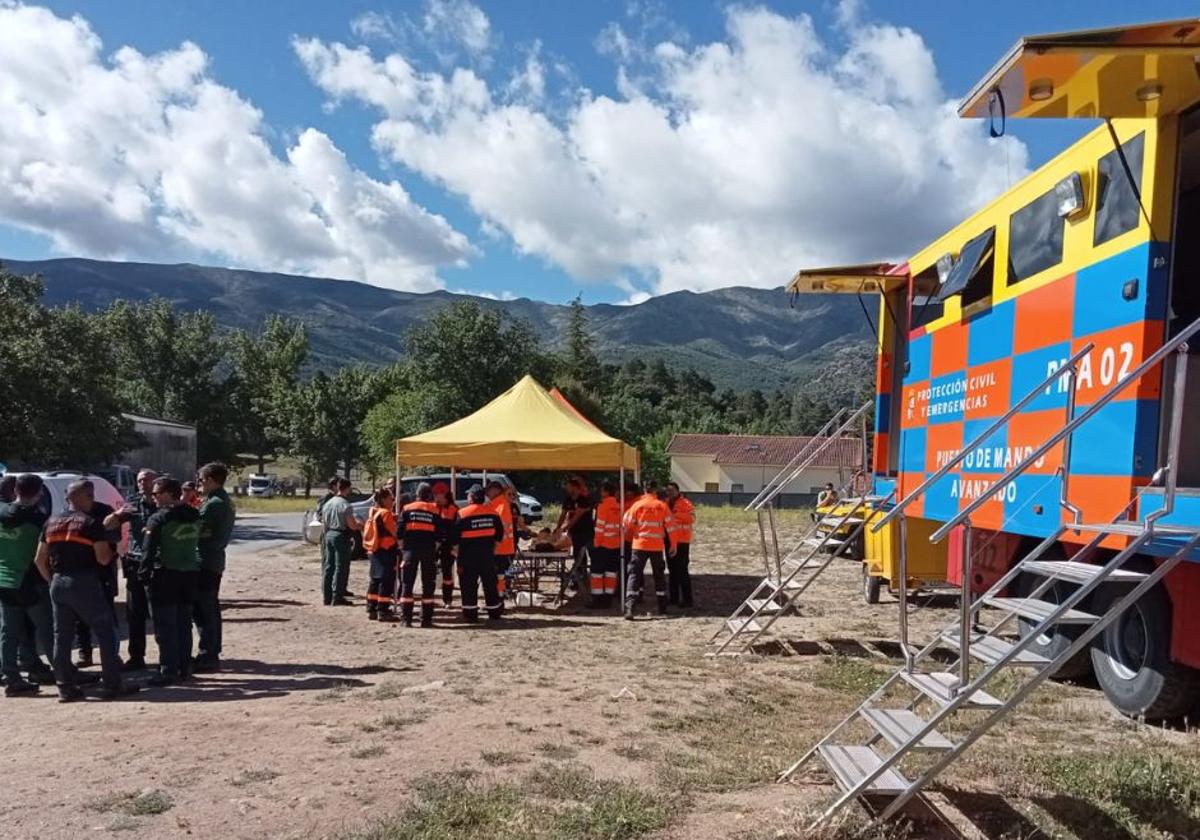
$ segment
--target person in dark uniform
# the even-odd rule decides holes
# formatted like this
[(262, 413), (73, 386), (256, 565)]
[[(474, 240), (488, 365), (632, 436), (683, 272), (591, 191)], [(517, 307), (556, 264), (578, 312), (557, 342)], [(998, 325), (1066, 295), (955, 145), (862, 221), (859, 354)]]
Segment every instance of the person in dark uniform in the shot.
[[(21, 673), (20, 650), (22, 642), (29, 642), (28, 626), (33, 625), (35, 638), (45, 650), (52, 650), (52, 612), (45, 583), (34, 564), (39, 539), (47, 517), (38, 504), (43, 485), (41, 478), (31, 474), (22, 474), (14, 483), (15, 501), (0, 502), (0, 671), (5, 679), (5, 696), (12, 697), (38, 693), (38, 681), (26, 680)], [(34, 658), (41, 664), (35, 645)]]
[(442, 595), (443, 605), (448, 608), (452, 605), (454, 586), (454, 569), (455, 563), (453, 537), (459, 510), (448, 485), (439, 481), (433, 488), (435, 502), (438, 506), (442, 522), (441, 538), (438, 544), (437, 553), (441, 576)]
[(127, 551), (120, 559), (121, 571), (125, 581), (125, 609), (128, 628), (127, 659), (122, 668), (127, 671), (143, 670), (146, 666), (146, 626), (150, 616), (147, 592), (138, 574), (142, 553), (145, 527), (149, 519), (157, 510), (153, 494), (153, 486), (158, 477), (155, 471), (143, 468), (137, 475), (137, 492), (131, 495), (121, 510), (107, 516), (103, 523), (106, 529), (118, 529), (125, 523), (129, 524)]
[(78, 480), (67, 487), (67, 510), (48, 520), (44, 528), (35, 560), (38, 570), (49, 583), (54, 617), (54, 667), (60, 702), (72, 702), (83, 698), (71, 660), (76, 624), (81, 619), (88, 625), (99, 648), (102, 674), (101, 696), (109, 700), (136, 693), (139, 687), (122, 682), (114, 615), (102, 582), (102, 570), (114, 561), (108, 535), (100, 521), (93, 518), (94, 488), (90, 480)]
[(412, 626), (415, 598), (415, 582), (419, 572), (421, 578), (422, 594), (421, 627), (431, 627), (433, 623), (434, 607), (434, 595), (437, 579), (436, 545), (445, 527), (437, 505), (433, 501), (433, 494), (430, 485), (423, 482), (418, 487), (416, 493), (417, 500), (402, 507), (398, 525), (398, 535), (402, 548), (402, 574), (401, 613), (405, 626)]
[(558, 524), (558, 529), (564, 529), (570, 538), (573, 558), (571, 578), (579, 582), (582, 590), (582, 582), (588, 579), (588, 567), (595, 534), (595, 511), (593, 502), (583, 478), (575, 475), (569, 480)]
[(199, 636), (198, 653), (192, 670), (196, 673), (209, 673), (219, 671), (222, 644), (222, 620), (219, 598), (220, 587), (226, 561), (226, 548), (231, 538), (235, 520), (235, 509), (225, 489), (229, 469), (222, 463), (212, 461), (199, 469), (199, 481), (205, 497), (199, 508), (200, 530), (198, 545), (200, 567), (194, 617)]
[[(44, 626), (39, 634), (38, 627), (27, 613), (24, 623), (24, 632), (18, 635), (18, 660), (20, 670), (25, 671), (30, 681), (40, 684), (55, 684), (52, 669), (40, 658), (43, 653), (48, 659), (52, 657), (53, 631), (52, 615), (49, 620), (48, 630)], [(16, 488), (17, 474), (9, 473), (0, 478), (0, 504), (16, 502), (17, 498)], [(45, 598), (44, 609), (49, 610), (49, 597), (48, 588), (40, 575), (36, 575), (39, 591)], [(43, 515), (49, 516), (39, 497), (37, 504)], [(6, 683), (4, 676), (0, 672), (0, 686)]]
[[(104, 524), (115, 511), (111, 506), (103, 502), (94, 499), (91, 516), (105, 528), (112, 553), (115, 559), (121, 538), (120, 526), (111, 527)], [(76, 631), (79, 642), (79, 653), (76, 665), (81, 668), (94, 666), (93, 644), (90, 631), (86, 622), (81, 621), (77, 624)], [(105, 567), (101, 572), (103, 586), (113, 613), (114, 627), (117, 626), (116, 599), (118, 592), (118, 565), (114, 558), (114, 562)], [(117, 638), (117, 652), (119, 657), (119, 632)]]
[(180, 481), (166, 477), (155, 480), (153, 491), (158, 510), (147, 522), (140, 573), (148, 591), (160, 661), (159, 670), (149, 681), (151, 685), (162, 686), (174, 684), (189, 678), (191, 669), (192, 629), (200, 566), (198, 546), (201, 529), (199, 512), (182, 501)]
[(459, 571), (463, 620), (469, 623), (478, 622), (478, 591), (481, 583), (484, 591), (485, 603), (490, 620), (497, 620), (501, 617), (500, 600), (494, 556), (496, 546), (504, 539), (504, 526), (492, 507), (486, 504), (483, 488), (475, 484), (468, 492), (468, 505), (459, 511), (452, 538), (456, 548)]

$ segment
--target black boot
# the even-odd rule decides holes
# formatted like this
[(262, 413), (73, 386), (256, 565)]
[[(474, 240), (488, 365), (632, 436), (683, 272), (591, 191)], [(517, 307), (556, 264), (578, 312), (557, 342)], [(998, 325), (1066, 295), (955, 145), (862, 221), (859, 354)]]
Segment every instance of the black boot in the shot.
[(667, 596), (660, 596), (657, 596), (658, 614), (661, 615), (667, 615), (668, 601)]
[(373, 621), (378, 619), (378, 615), (376, 607), (373, 605), (368, 607), (367, 614), (368, 619)]
[(402, 618), (403, 622), (406, 627), (411, 627), (413, 623), (413, 605), (410, 603), (403, 603), (401, 610)]
[(381, 622), (388, 623), (393, 623), (398, 620), (391, 609), (387, 608), (383, 608), (378, 611), (377, 621)]
[(421, 627), (433, 627), (434, 605), (431, 603), (422, 603), (421, 618), (420, 623)]
[(478, 611), (474, 610), (462, 609), (462, 618), (465, 623), (478, 623)]
[(448, 608), (452, 606), (453, 600), (453, 586), (444, 586), (442, 588), (443, 605)]

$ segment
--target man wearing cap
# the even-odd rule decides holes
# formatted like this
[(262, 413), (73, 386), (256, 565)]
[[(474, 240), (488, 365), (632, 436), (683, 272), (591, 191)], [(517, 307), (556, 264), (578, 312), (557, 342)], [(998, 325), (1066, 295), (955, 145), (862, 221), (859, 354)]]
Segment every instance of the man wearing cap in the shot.
[(474, 623), (478, 621), (478, 590), (481, 583), (490, 620), (500, 619), (500, 601), (494, 557), (495, 547), (504, 537), (503, 525), (492, 507), (486, 504), (484, 490), (476, 484), (468, 492), (468, 505), (458, 512), (453, 538), (458, 554), (463, 621)]
[(153, 685), (164, 686), (185, 680), (191, 675), (192, 629), (200, 566), (198, 547), (200, 532), (200, 516), (198, 511), (183, 501), (180, 482), (167, 476), (155, 480), (153, 491), (158, 509), (147, 523), (140, 574), (147, 585), (159, 654), (159, 671), (149, 682)]
[(124, 684), (121, 675), (114, 615), (102, 582), (102, 573), (115, 559), (102, 523), (93, 518), (94, 488), (90, 480), (71, 482), (67, 489), (67, 509), (46, 521), (34, 562), (43, 578), (49, 581), (54, 617), (54, 668), (61, 702), (71, 702), (82, 699), (83, 692), (75, 682), (71, 659), (76, 623), (81, 620), (88, 625), (99, 648), (102, 674), (102, 698), (113, 699), (135, 693), (139, 687)]
[(402, 576), (401, 613), (405, 626), (412, 626), (414, 610), (416, 576), (420, 573), (422, 588), (421, 627), (432, 627), (435, 604), (434, 594), (437, 581), (437, 564), (435, 554), (437, 543), (442, 537), (445, 526), (438, 507), (433, 501), (433, 491), (428, 483), (422, 482), (417, 488), (415, 501), (409, 503), (402, 508), (398, 525), (398, 535), (402, 548)]
[(348, 498), (352, 487), (351, 482), (344, 477), (330, 481), (337, 493), (323, 503), (319, 509), (322, 522), (324, 526), (322, 564), (322, 592), (324, 604), (328, 606), (349, 606), (350, 602), (346, 596), (353, 546), (351, 531), (360, 530), (361, 525), (355, 516)]
[(516, 542), (513, 506), (507, 495), (505, 486), (497, 480), (492, 480), (487, 483), (486, 492), (490, 505), (502, 524), (504, 533), (495, 550), (495, 562), (501, 615), (504, 610), (504, 601), (506, 593), (506, 574), (512, 564), (516, 551)]
[(438, 482), (433, 485), (434, 500), (438, 507), (442, 523), (441, 537), (438, 545), (437, 554), (441, 575), (442, 596), (443, 604), (447, 608), (452, 605), (454, 586), (454, 568), (455, 562), (453, 537), (455, 532), (459, 510), (453, 498), (449, 485), (443, 482)]
[(123, 667), (127, 672), (146, 668), (146, 626), (150, 616), (147, 592), (138, 574), (141, 559), (146, 523), (157, 510), (153, 494), (153, 486), (158, 477), (157, 473), (150, 469), (140, 469), (137, 475), (137, 490), (120, 510), (105, 517), (103, 525), (108, 529), (116, 529), (125, 523), (129, 524), (127, 552), (120, 560), (121, 572), (125, 580), (126, 617), (128, 626), (127, 659)]

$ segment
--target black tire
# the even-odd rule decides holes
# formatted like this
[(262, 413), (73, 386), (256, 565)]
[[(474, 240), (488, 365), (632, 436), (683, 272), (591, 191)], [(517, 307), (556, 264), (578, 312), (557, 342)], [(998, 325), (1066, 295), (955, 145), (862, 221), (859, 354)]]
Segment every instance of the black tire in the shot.
[[(1081, 628), (1071, 625), (1056, 625), (1029, 645), (1028, 651), (1052, 660), (1065, 651), (1078, 637)], [(1085, 679), (1092, 671), (1092, 662), (1088, 649), (1084, 648), (1058, 668), (1052, 676), (1054, 680), (1068, 680), (1075, 681)], [(1076, 587), (1061, 581), (1056, 581), (1038, 598), (1055, 603), (1061, 603)], [(1039, 575), (1023, 574), (1018, 577), (1015, 588), (1021, 597), (1028, 597), (1045, 579)], [(1036, 626), (1036, 621), (1019, 617), (1019, 630), (1022, 640), (1031, 634)], [(1086, 598), (1080, 609), (1087, 609)]]
[[(1167, 720), (1181, 717), (1194, 706), (1200, 687), (1200, 671), (1171, 661), (1171, 602), (1164, 588), (1159, 583), (1116, 619), (1095, 639), (1091, 647), (1091, 658), (1097, 680), (1110, 702), (1124, 714), (1150, 720)], [(1106, 586), (1094, 597), (1091, 612), (1102, 616), (1111, 605), (1128, 591), (1127, 587)]]
[(883, 580), (881, 577), (870, 574), (868, 563), (862, 563), (863, 587), (863, 596), (866, 603), (873, 605), (879, 603)]

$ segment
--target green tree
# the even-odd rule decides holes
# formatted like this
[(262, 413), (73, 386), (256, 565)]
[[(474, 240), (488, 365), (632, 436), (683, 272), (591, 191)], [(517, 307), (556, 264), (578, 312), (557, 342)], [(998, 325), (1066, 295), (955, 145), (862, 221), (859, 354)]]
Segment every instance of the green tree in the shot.
[(579, 295), (571, 301), (566, 330), (566, 345), (561, 367), (561, 374), (576, 383), (583, 389), (590, 392), (596, 390), (600, 384), (601, 365), (592, 345), (593, 343), (588, 327), (586, 309)]
[(114, 352), (116, 396), (127, 411), (196, 425), (197, 431), (197, 454), (201, 462), (217, 459), (230, 460), (235, 453), (232, 439), (227, 384), (218, 377), (218, 368), (224, 360), (224, 349), (217, 335), (214, 316), (206, 312), (182, 313), (164, 298), (142, 303), (116, 301), (98, 317), (101, 328), (111, 340)]
[(114, 395), (112, 345), (94, 318), (75, 307), (47, 308), (40, 301), (45, 288), (39, 278), (18, 276), (0, 268), (0, 334), (4, 342), (0, 396), (0, 460), (36, 467), (91, 467), (109, 460), (121, 451), (139, 442)]
[(266, 461), (293, 443), (297, 412), (304, 409), (297, 401), (299, 373), (308, 356), (308, 333), (300, 321), (272, 314), (265, 321), (257, 336), (239, 330), (231, 337), (230, 354), (233, 371), (230, 395), (239, 433), (237, 437), (241, 450), (256, 455), (259, 473), (264, 472)]
[[(361, 431), (370, 410), (392, 391), (401, 374), (394, 368), (377, 369), (362, 365), (343, 367), (330, 374), (319, 372), (298, 389), (291, 418), (291, 452), (304, 463), (313, 465), (313, 474), (319, 474), (322, 469), (331, 473), (339, 468), (347, 478), (353, 469), (363, 464), (367, 446)], [(369, 462), (368, 467), (378, 466), (375, 462)]]
[(554, 361), (543, 351), (538, 336), (525, 321), (505, 319), (499, 312), (484, 310), (477, 302), (458, 302), (438, 312), (425, 324), (410, 331), (405, 339), (410, 361), (410, 386), (420, 392), (424, 406), (420, 413), (433, 426), (445, 424), (473, 412), (510, 387), (523, 375), (532, 374), (544, 383), (554, 371)]

